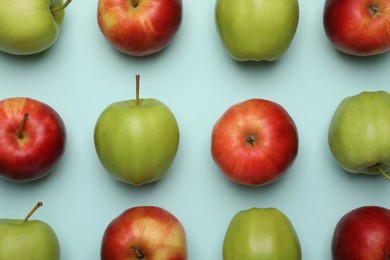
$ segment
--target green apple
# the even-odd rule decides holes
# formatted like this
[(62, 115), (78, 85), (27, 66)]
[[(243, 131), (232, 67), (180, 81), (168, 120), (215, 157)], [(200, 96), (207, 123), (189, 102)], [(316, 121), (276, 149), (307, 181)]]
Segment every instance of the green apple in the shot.
[(223, 260), (236, 260), (240, 259), (251, 260), (301, 260), (301, 249), (298, 237), (289, 219), (279, 210), (275, 208), (255, 208), (257, 207), (238, 212), (232, 219), (227, 229), (223, 243)]
[(173, 114), (167, 106), (160, 101), (152, 98), (144, 99), (139, 99), (139, 75), (137, 75), (136, 94), (136, 99), (116, 102), (108, 106), (100, 115), (95, 126), (94, 139), (96, 151), (101, 163), (104, 167), (115, 179), (138, 186), (147, 183), (158, 180), (164, 177), (173, 162), (177, 152), (179, 143), (179, 129), (178, 124)]
[(298, 26), (299, 14), (299, 6), (297, 0), (247, 0), (243, 1), (231, 0), (216, 0), (215, 13), (217, 29), (220, 37), (227, 51), (233, 59), (240, 61), (259, 61), (263, 60), (272, 61), (278, 59), (281, 55), (287, 51), (293, 39)]
[(64, 3), (60, 0), (0, 0), (0, 50), (11, 54), (22, 55), (28, 55), (41, 52), (49, 48), (57, 39), (60, 32), (64, 17), (64, 9), (71, 2), (68, 0)]
[(381, 174), (388, 178), (390, 178), (386, 172), (390, 170), (390, 94), (384, 91), (378, 91), (374, 92), (363, 92), (357, 95), (345, 98), (338, 106), (331, 120), (328, 132), (328, 142), (331, 151), (336, 160), (343, 169), (352, 173), (360, 173), (373, 175), (377, 174)]
[(60, 260), (60, 247), (58, 239), (53, 229), (45, 222), (38, 220), (29, 220), (29, 218), (38, 207), (42, 205), (40, 201), (27, 216), (25, 219), (0, 219), (0, 260)]

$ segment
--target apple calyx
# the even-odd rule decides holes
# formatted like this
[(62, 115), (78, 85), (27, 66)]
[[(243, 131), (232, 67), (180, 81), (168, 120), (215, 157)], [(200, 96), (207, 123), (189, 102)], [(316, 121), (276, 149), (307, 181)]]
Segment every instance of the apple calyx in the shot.
[(43, 204), (42, 202), (38, 202), (34, 207), (28, 214), (24, 219), (23, 221), (24, 223), (28, 221), (28, 220), (40, 206), (44, 205)]
[(19, 139), (23, 139), (24, 135), (23, 134), (23, 129), (25, 125), (27, 119), (29, 115), (28, 113), (25, 113), (22, 120), (18, 130), (17, 133), (17, 138)]
[(371, 15), (375, 16), (379, 11), (379, 6), (378, 6), (374, 4), (372, 6), (371, 4), (368, 8), (368, 9), (371, 14)]
[(136, 106), (139, 106), (140, 105), (139, 90), (140, 75), (136, 75)]
[(136, 8), (139, 4), (140, 1), (138, 0), (131, 0), (130, 3), (130, 5), (134, 8)]
[(50, 13), (55, 13), (65, 9), (71, 2), (71, 0), (66, 0), (66, 2), (65, 2), (61, 5), (53, 8), (49, 10), (52, 12)]
[(245, 141), (245, 143), (249, 146), (254, 147), (256, 142), (256, 138), (255, 136), (250, 134), (251, 135), (247, 135)]
[(385, 172), (378, 164), (377, 167), (379, 171), (382, 175), (383, 176), (387, 179), (390, 180), (390, 175)]
[(131, 246), (130, 249), (132, 251), (135, 253), (138, 260), (144, 259), (144, 255), (141, 251), (140, 252), (136, 246)]

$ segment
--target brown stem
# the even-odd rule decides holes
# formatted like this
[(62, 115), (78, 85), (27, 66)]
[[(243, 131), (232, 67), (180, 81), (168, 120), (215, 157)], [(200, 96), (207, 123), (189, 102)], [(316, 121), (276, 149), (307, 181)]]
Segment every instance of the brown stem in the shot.
[(134, 252), (135, 252), (137, 259), (144, 259), (144, 254), (138, 250), (136, 246), (131, 246), (130, 249)]
[(63, 4), (59, 6), (55, 7), (50, 10), (52, 12), (50, 13), (55, 13), (65, 9), (71, 2), (71, 0), (65, 0), (67, 1)]
[(385, 172), (378, 164), (377, 167), (379, 171), (382, 175), (383, 176), (387, 179), (390, 180), (390, 175)]
[(44, 205), (43, 204), (42, 202), (38, 202), (34, 207), (28, 214), (23, 221), (25, 222), (29, 221), (28, 220), (40, 206)]
[(29, 115), (28, 113), (25, 113), (22, 120), (17, 133), (17, 137), (20, 139), (24, 138), (23, 137), (23, 130), (27, 119)]
[(138, 106), (140, 104), (139, 93), (139, 88), (140, 76), (138, 75), (136, 75), (136, 105)]

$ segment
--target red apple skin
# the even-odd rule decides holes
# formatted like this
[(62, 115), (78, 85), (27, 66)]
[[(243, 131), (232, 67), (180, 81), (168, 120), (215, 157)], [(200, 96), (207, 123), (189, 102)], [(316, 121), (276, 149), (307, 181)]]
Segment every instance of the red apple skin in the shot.
[(324, 9), (323, 20), (324, 28), (327, 36), (335, 48), (342, 52), (357, 56), (369, 56), (387, 52), (390, 48), (390, 0), (326, 0)]
[(116, 49), (124, 53), (134, 56), (144, 56), (158, 52), (167, 47), (179, 29), (182, 21), (182, 0), (98, 0), (98, 11), (97, 18), (100, 29), (108, 42)]
[(337, 224), (334, 233), (332, 243), (332, 254), (333, 260), (386, 260), (390, 259), (390, 211), (389, 209), (377, 206), (365, 206), (352, 210), (342, 217)]
[[(54, 168), (64, 153), (66, 142), (66, 132), (64, 123), (58, 113), (48, 105), (36, 100), (29, 98), (19, 97), (21, 98), (9, 98), (0, 101), (0, 176), (12, 181), (21, 182), (32, 181), (43, 177), (49, 174)], [(22, 138), (18, 138), (18, 132), (25, 113), (29, 113), (22, 131)]]
[(268, 184), (274, 182), (280, 178), (293, 163), (298, 153), (298, 134), (296, 126), (293, 120), (285, 109), (277, 103), (263, 99), (250, 99), (232, 106), (221, 116), (214, 126), (212, 131), (211, 150), (212, 158), (227, 178), (236, 183), (252, 186), (259, 186)]
[[(101, 260), (138, 260), (142, 259), (163, 260), (183, 260), (187, 259), (187, 246), (185, 230), (182, 225), (176, 217), (166, 210), (162, 208), (154, 206), (138, 206), (126, 210), (113, 220), (107, 227), (104, 233), (101, 246)], [(141, 256), (137, 257), (135, 247)]]

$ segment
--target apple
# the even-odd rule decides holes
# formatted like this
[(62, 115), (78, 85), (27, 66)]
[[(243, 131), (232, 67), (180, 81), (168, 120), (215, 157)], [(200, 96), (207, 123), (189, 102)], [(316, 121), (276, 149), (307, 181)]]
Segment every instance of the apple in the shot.
[(363, 206), (350, 211), (341, 218), (337, 224), (334, 231), (331, 248), (332, 250), (332, 260), (381, 260), (390, 259), (390, 210), (386, 208), (378, 206)]
[(60, 33), (64, 18), (64, 10), (71, 1), (67, 0), (64, 4), (61, 0), (36, 0), (32, 1), (18, 0), (0, 0), (0, 50), (7, 53), (18, 55), (27, 55), (39, 53), (47, 49), (53, 45), (57, 39)]
[(390, 180), (390, 176), (386, 172), (390, 170), (390, 93), (383, 91), (374, 91), (372, 92), (361, 92), (360, 94), (344, 98), (335, 111), (330, 123), (328, 133), (328, 141), (331, 152), (338, 163), (345, 171), (352, 173), (359, 173), (371, 175), (381, 174)]
[(214, 161), (228, 179), (234, 182), (246, 185), (257, 186), (265, 185), (273, 182), (279, 179), (293, 163), (298, 153), (298, 134), (296, 126), (293, 120), (285, 109), (280, 105), (272, 101), (254, 98), (236, 104), (230, 107), (217, 121), (212, 129), (211, 146), (211, 154)]
[(301, 260), (301, 249), (299, 239), (292, 224), (285, 214), (275, 208), (254, 208), (240, 211), (234, 215), (228, 226), (223, 243), (223, 260), (232, 260), (245, 259), (249, 260), (260, 259), (276, 259)]
[(295, 35), (297, 29), (299, 17), (299, 5), (297, 0), (248, 0), (244, 1), (228, 0), (216, 0), (215, 13), (217, 31), (224, 46), (230, 56), (237, 61), (272, 61), (276, 60), (287, 51)]
[(101, 245), (101, 260), (118, 260), (129, 259), (139, 260), (143, 259), (164, 260), (172, 259), (177, 260), (183, 260), (187, 259), (187, 246), (185, 230), (179, 220), (171, 213), (161, 207), (151, 206), (137, 206), (126, 210), (113, 220), (109, 224), (104, 232)]
[(147, 183), (159, 180), (165, 176), (170, 167), (173, 162), (177, 152), (179, 143), (179, 127), (174, 115), (168, 107), (160, 101), (152, 98), (144, 99), (140, 99), (139, 94), (139, 82), (140, 76), (136, 75), (136, 98), (131, 100), (126, 100), (112, 103), (101, 113), (95, 125), (94, 140), (96, 151), (99, 159), (101, 163), (111, 176), (120, 181), (138, 186)]
[(129, 55), (136, 56), (146, 56), (160, 51), (166, 48), (170, 43), (176, 34), (180, 27), (182, 19), (182, 0), (98, 0), (98, 11), (97, 18), (99, 27), (102, 33), (111, 46), (120, 51)]
[(60, 245), (56, 234), (49, 224), (39, 220), (29, 220), (30, 216), (44, 203), (38, 202), (31, 212), (23, 219), (0, 219), (0, 259), (5, 260), (60, 260)]
[(323, 24), (327, 37), (336, 49), (344, 53), (357, 56), (368, 56), (383, 53), (390, 49), (390, 27), (389, 22), (390, 18), (390, 14), (388, 10), (390, 7), (390, 0), (377, 1), (375, 0), (326, 0), (324, 8), (323, 19)]
[(21, 182), (31, 181), (39, 179), (51, 173), (62, 157), (65, 150), (66, 142), (66, 131), (64, 123), (60, 116), (53, 108), (46, 104), (34, 99), (23, 97), (16, 97), (14, 98), (8, 98), (0, 101), (0, 176), (12, 181)]

